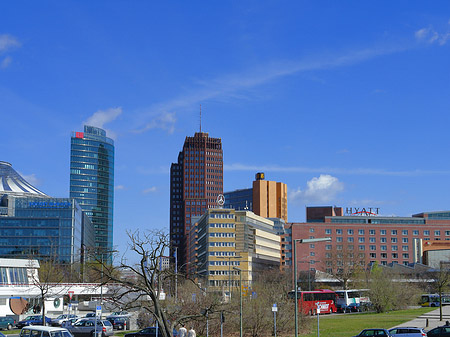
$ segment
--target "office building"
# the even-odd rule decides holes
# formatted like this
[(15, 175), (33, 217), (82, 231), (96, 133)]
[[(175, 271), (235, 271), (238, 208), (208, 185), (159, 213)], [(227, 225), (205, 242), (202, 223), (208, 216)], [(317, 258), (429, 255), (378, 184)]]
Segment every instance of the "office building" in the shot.
[(95, 234), (95, 246), (97, 250), (112, 251), (113, 247), (113, 209), (114, 187), (114, 144), (113, 140), (107, 137), (105, 131), (99, 128), (85, 125), (84, 132), (73, 132), (71, 139), (70, 176), (70, 198), (75, 198), (86, 213), (90, 218), (94, 226)]
[(279, 273), (281, 255), (280, 250), (280, 237), (277, 233), (273, 221), (259, 216), (249, 211), (237, 211), (233, 209), (217, 208), (208, 210), (191, 229), (190, 237), (194, 238), (190, 247), (191, 251), (189, 265), (190, 275), (196, 275), (200, 280), (205, 280), (209, 291), (228, 292), (230, 288), (239, 286), (239, 272), (232, 267), (240, 268), (242, 273), (243, 290), (250, 289), (253, 280), (257, 278), (259, 274), (273, 270)]
[(198, 132), (192, 137), (186, 137), (183, 147), (179, 154), (177, 163), (172, 163), (171, 167), (170, 176), (171, 181), (170, 188), (170, 234), (171, 256), (174, 256), (175, 250), (178, 254), (177, 259), (179, 268), (184, 266), (187, 261), (188, 241), (186, 237), (192, 223), (191, 217), (200, 216), (205, 213), (207, 209), (216, 207), (216, 202), (218, 195), (223, 194), (223, 156), (221, 139), (209, 137), (208, 133)]
[(76, 200), (68, 198), (51, 198), (28, 183), (13, 169), (11, 164), (4, 162), (0, 162), (0, 210), (0, 257), (6, 258), (17, 257), (23, 258), (52, 259), (57, 258), (58, 262), (70, 264), (81, 261), (85, 247), (92, 247), (94, 243), (93, 229), (91, 221), (83, 212)]
[[(345, 208), (328, 206), (330, 207), (307, 207), (307, 219), (305, 223), (287, 223), (287, 234), (282, 243), (282, 264), (286, 266), (292, 266), (292, 240), (297, 239), (330, 237), (332, 241), (306, 244), (297, 243), (297, 256), (298, 270), (316, 269), (332, 273), (337, 258), (345, 258), (350, 257), (354, 260), (346, 262), (364, 265), (376, 263), (383, 265), (401, 264), (407, 266), (412, 264), (425, 262), (423, 251), (428, 251), (422, 247), (431, 246), (433, 242), (439, 242), (450, 241), (450, 211), (432, 212), (426, 212), (407, 217), (380, 216), (379, 208)], [(437, 253), (428, 252), (428, 256), (437, 255)], [(436, 260), (437, 256), (434, 256), (434, 264)], [(434, 243), (434, 247), (440, 246)], [(449, 245), (442, 245), (448, 248)]]
[(225, 208), (232, 208), (238, 210), (249, 210), (260, 216), (268, 218), (279, 218), (287, 222), (288, 217), (287, 208), (287, 185), (281, 182), (269, 181), (265, 180), (265, 175), (261, 171), (255, 175), (252, 188), (246, 189), (241, 189), (224, 193), (225, 199)]

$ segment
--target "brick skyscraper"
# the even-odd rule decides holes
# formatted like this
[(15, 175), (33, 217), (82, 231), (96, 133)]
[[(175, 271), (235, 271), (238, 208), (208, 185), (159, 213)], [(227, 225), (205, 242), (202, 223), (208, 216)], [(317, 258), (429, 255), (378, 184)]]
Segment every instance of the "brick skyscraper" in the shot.
[(184, 269), (183, 264), (186, 264), (187, 244), (186, 238), (191, 222), (191, 218), (195, 216), (201, 216), (209, 208), (215, 208), (217, 204), (216, 201), (218, 195), (223, 193), (223, 156), (221, 138), (210, 138), (208, 133), (200, 132), (196, 132), (194, 137), (186, 137), (182, 151), (178, 154), (178, 163), (172, 163), (170, 175), (171, 182), (170, 201), (170, 241), (172, 257), (175, 250), (177, 250), (178, 266)]

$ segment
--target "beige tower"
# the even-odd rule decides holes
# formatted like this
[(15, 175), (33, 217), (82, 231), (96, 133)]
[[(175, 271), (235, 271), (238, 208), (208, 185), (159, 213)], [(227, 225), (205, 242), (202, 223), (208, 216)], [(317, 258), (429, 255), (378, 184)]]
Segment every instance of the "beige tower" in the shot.
[(253, 183), (253, 212), (258, 215), (267, 218), (279, 218), (284, 219), (287, 223), (287, 185), (280, 182), (268, 181), (264, 180), (264, 173), (256, 173), (255, 180)]

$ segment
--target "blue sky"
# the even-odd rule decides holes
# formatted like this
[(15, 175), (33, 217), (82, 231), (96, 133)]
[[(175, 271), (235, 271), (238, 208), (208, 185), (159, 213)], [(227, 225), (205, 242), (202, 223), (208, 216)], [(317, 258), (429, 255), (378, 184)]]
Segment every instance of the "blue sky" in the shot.
[(224, 187), (226, 191), (250, 186), (256, 172), (264, 171), (268, 180), (287, 182), (289, 193), (289, 221), (304, 221), (306, 205), (336, 205), (346, 207), (380, 207), (380, 214), (406, 216), (419, 212), (450, 209), (450, 164), (448, 130), (450, 119), (450, 5), (448, 1), (170, 1), (15, 1), (1, 4), (0, 12), (0, 160), (11, 162), (16, 170), (48, 195), (68, 198), (70, 131), (81, 131), (85, 121), (105, 128), (116, 143), (114, 242), (118, 249), (125, 250), (125, 230), (169, 228), (169, 167), (176, 159), (186, 137), (199, 130), (199, 104), (203, 105), (202, 130), (222, 139), (224, 152)]

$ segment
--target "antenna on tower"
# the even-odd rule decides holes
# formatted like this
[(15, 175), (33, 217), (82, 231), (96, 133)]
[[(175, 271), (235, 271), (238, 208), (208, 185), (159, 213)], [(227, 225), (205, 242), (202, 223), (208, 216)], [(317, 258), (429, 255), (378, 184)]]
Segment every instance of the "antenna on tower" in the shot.
[(201, 103), (200, 105), (200, 134), (202, 132), (201, 125), (201, 116), (202, 118), (201, 113)]

